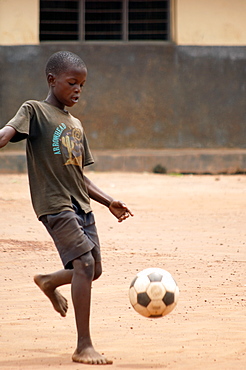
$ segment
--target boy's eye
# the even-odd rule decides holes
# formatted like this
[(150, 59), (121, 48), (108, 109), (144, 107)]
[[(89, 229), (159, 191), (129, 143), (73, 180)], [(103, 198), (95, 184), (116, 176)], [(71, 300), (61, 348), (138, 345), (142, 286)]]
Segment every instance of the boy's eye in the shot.
[[(75, 86), (76, 84), (76, 82), (72, 83), (73, 82), (69, 82), (67, 83), (71, 86)], [(85, 84), (80, 84), (80, 88), (82, 89), (84, 85)]]

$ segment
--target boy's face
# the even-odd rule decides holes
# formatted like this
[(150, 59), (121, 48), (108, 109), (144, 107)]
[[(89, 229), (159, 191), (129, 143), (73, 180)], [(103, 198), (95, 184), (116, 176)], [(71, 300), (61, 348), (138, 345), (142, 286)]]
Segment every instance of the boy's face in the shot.
[(46, 100), (55, 106), (63, 110), (65, 106), (71, 107), (77, 103), (80, 97), (81, 92), (87, 76), (87, 71), (85, 67), (78, 67), (72, 66), (67, 70), (57, 75), (49, 75), (48, 79), (50, 86), (50, 92), (48, 97)]

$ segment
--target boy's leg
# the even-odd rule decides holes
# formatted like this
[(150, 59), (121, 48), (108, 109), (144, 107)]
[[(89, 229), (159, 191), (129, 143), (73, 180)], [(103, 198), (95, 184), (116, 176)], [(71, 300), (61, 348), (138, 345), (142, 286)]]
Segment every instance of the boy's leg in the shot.
[[(67, 312), (68, 306), (66, 298), (62, 296), (60, 292), (57, 289), (58, 287), (63, 285), (70, 284), (72, 280), (73, 274), (73, 270), (68, 270), (64, 269), (53, 273), (44, 275), (39, 274), (34, 276), (34, 281), (48, 298), (49, 298), (55, 310), (60, 313), (61, 317), (65, 317)], [(102, 271), (101, 266), (101, 262), (95, 262), (95, 270), (93, 280), (98, 279)]]
[[(91, 292), (91, 285), (94, 278), (98, 277), (95, 271), (95, 262), (91, 252), (89, 252), (74, 260), (73, 263), (74, 270), (72, 280), (72, 298), (74, 307), (78, 338), (77, 347), (72, 357), (73, 361), (88, 364), (110, 364), (113, 362), (108, 360), (103, 356), (96, 352), (92, 344), (90, 333), (90, 314)], [(100, 264), (96, 264), (98, 268)]]
[(57, 289), (57, 287), (67, 284), (71, 283), (73, 274), (73, 270), (65, 270), (65, 269), (50, 274), (44, 275), (38, 275), (34, 276), (34, 281), (44, 293), (50, 300), (53, 305), (54, 309), (59, 312), (62, 317), (65, 317), (67, 312), (68, 306), (66, 298), (62, 296), (60, 292)]

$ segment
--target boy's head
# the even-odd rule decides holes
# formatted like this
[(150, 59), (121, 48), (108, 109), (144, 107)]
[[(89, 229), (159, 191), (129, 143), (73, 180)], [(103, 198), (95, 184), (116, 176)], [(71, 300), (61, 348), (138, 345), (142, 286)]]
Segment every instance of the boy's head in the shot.
[(86, 65), (85, 64), (79, 56), (71, 52), (67, 51), (61, 51), (54, 53), (49, 59), (46, 65), (46, 76), (48, 77), (49, 74), (56, 75), (56, 76), (60, 74), (65, 72), (72, 67), (78, 67), (76, 68), (86, 69)]
[(65, 51), (59, 51), (51, 56), (48, 61), (46, 65), (46, 75), (49, 86), (49, 93), (45, 101), (59, 108), (64, 110), (65, 106), (71, 107), (78, 102), (81, 94), (82, 89), (85, 83), (87, 75), (87, 70), (85, 65), (81, 58), (75, 54), (71, 52)]

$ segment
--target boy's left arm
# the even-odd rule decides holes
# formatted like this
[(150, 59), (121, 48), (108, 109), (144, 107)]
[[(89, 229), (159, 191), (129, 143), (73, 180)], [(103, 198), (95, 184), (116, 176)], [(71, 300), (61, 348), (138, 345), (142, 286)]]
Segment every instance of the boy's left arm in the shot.
[(84, 175), (85, 182), (90, 198), (109, 208), (110, 212), (118, 219), (118, 222), (121, 222), (130, 216), (133, 216), (133, 214), (127, 206), (121, 201), (113, 199), (112, 197), (105, 193), (100, 189), (90, 180), (85, 176)]

